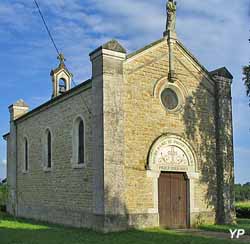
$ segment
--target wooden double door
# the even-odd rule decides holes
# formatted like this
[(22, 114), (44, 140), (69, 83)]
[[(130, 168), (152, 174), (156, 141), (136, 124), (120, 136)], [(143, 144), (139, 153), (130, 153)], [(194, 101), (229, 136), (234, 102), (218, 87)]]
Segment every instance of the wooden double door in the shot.
[(159, 216), (160, 226), (170, 228), (188, 228), (188, 208), (187, 191), (188, 183), (186, 177), (184, 173), (161, 173), (158, 183), (158, 188)]

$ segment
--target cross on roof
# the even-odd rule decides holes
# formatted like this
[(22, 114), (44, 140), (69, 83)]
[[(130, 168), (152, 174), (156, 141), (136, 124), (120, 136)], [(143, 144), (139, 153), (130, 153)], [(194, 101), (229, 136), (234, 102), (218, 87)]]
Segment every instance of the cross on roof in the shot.
[(57, 58), (60, 62), (60, 63), (64, 63), (65, 60), (66, 62), (66, 60), (63, 53), (60, 53)]

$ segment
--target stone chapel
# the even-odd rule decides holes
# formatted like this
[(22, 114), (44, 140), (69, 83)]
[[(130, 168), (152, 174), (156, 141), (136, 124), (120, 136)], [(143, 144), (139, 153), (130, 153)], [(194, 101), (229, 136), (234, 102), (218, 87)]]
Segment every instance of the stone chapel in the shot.
[(233, 77), (225, 66), (210, 72), (194, 57), (178, 39), (175, 31), (176, 17), (176, 2), (169, 0), (167, 4), (167, 24), (162, 38), (129, 55), (123, 46), (116, 40), (112, 40), (90, 53), (90, 59), (92, 63), (92, 78), (71, 89), (72, 75), (66, 66), (63, 54), (59, 55), (59, 66), (51, 72), (53, 92), (51, 100), (30, 111), (28, 106), (22, 99), (9, 106), (10, 118), (10, 132), (3, 137), (7, 142), (7, 179), (9, 192), (7, 210), (11, 215), (79, 227), (85, 227), (107, 232), (135, 228), (153, 227), (188, 228), (204, 223), (231, 223), (235, 220), (233, 187), (234, 176), (231, 85)]

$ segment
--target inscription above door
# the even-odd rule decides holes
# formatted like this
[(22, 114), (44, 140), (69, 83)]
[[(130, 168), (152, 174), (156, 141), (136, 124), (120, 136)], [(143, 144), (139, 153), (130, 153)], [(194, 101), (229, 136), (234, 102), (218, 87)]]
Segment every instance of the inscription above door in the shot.
[(152, 147), (150, 152), (149, 161), (149, 169), (159, 171), (195, 171), (195, 164), (194, 155), (189, 145), (183, 140), (176, 136), (163, 136), (158, 139)]

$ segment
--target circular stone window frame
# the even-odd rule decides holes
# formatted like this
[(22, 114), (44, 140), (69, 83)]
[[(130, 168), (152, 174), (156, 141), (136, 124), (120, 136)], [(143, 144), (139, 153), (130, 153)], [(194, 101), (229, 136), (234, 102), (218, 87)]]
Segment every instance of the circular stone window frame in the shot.
[(175, 90), (171, 88), (167, 87), (169, 88), (164, 88), (161, 92), (160, 96), (161, 102), (165, 108), (169, 111), (173, 111), (178, 108), (179, 103), (179, 96)]
[[(160, 103), (164, 110), (169, 113), (175, 113), (180, 111), (184, 109), (186, 98), (188, 97), (186, 88), (184, 86), (179, 80), (177, 80), (173, 83), (168, 81), (168, 79), (167, 78), (163, 78), (157, 82), (154, 88), (154, 97), (158, 98), (160, 101)], [(161, 95), (162, 93), (165, 89), (169, 89), (173, 90), (176, 94), (178, 99), (178, 103), (177, 107), (171, 110), (165, 107), (162, 101)]]

